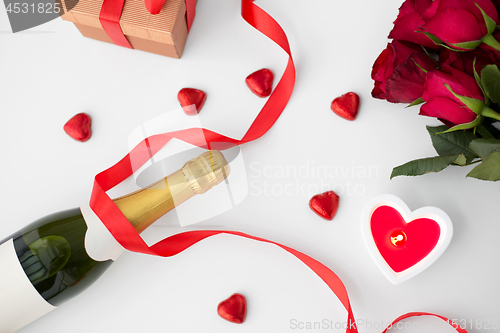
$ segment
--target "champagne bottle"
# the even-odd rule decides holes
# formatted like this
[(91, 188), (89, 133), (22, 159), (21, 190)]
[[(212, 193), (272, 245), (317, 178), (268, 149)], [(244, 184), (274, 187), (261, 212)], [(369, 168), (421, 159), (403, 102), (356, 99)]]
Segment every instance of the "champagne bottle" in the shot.
[[(44, 217), (30, 224), (0, 243), (0, 333), (14, 332), (47, 313), (84, 290), (100, 277), (101, 275), (124, 250), (111, 235), (90, 208), (86, 206), (57, 213)], [(113, 200), (122, 213), (139, 233), (143, 231), (159, 218), (196, 194), (202, 194), (225, 179), (230, 171), (228, 163), (220, 152), (213, 150), (204, 153), (198, 157), (187, 162), (182, 168), (157, 182), (137, 191)]]

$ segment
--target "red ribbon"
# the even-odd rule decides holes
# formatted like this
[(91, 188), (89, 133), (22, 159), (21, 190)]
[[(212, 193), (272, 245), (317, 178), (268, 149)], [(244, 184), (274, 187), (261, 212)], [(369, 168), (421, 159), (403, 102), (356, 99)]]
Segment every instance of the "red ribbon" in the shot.
[[(327, 267), (318, 261), (292, 248), (265, 239), (234, 231), (193, 231), (185, 232), (171, 236), (149, 247), (116, 206), (106, 192), (128, 178), (141, 166), (145, 163), (171, 139), (176, 138), (200, 147), (211, 148), (224, 148), (222, 144), (240, 144), (257, 139), (267, 132), (279, 117), (289, 100), (295, 84), (295, 69), (287, 37), (278, 23), (264, 11), (253, 3), (253, 0), (242, 0), (242, 16), (248, 23), (278, 44), (289, 56), (288, 63), (282, 77), (268, 100), (242, 139), (236, 140), (206, 129), (194, 128), (151, 136), (141, 142), (119, 162), (96, 176), (90, 202), (90, 206), (118, 242), (126, 249), (136, 252), (167, 257), (178, 254), (203, 239), (221, 234), (226, 234), (238, 236), (276, 245), (293, 255), (318, 275), (339, 299), (348, 313), (346, 333), (354, 333), (358, 332), (347, 292), (344, 285), (338, 276)], [(404, 315), (396, 319), (393, 324), (408, 317), (426, 315), (436, 316), (446, 321), (460, 333), (467, 333), (450, 320), (438, 315), (421, 312), (417, 312)], [(200, 130), (204, 133), (205, 140), (199, 139)]]
[[(119, 23), (122, 13), (125, 0), (104, 0), (101, 9), (99, 16), (99, 19), (103, 28), (106, 33), (112, 40), (114, 44), (133, 49), (123, 32)], [(196, 8), (196, 0), (185, 0), (186, 6), (186, 18), (188, 31), (190, 30), (195, 16)], [(154, 15), (159, 14), (166, 0), (145, 0), (145, 6), (150, 13)]]

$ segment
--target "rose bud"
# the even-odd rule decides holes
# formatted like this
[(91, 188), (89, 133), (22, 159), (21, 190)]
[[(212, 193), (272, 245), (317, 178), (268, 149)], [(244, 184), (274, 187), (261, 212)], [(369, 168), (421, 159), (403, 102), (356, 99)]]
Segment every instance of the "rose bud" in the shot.
[[(484, 105), (484, 97), (481, 89), (474, 78), (461, 71), (451, 68), (451, 74), (446, 73), (436, 70), (428, 71), (427, 78), (424, 88), (424, 93), (422, 97), (426, 103), (421, 106), (420, 114), (426, 116), (435, 117), (456, 125), (469, 123), (475, 121), (482, 110)], [(473, 110), (460, 99), (460, 95), (477, 100), (477, 105)]]
[(462, 1), (450, 0), (437, 0), (429, 3), (429, 8), (421, 15), (425, 23), (419, 27), (438, 43), (443, 43), (456, 50), (465, 51), (473, 50), (483, 42), (489, 45), (496, 44), (500, 45), (491, 35), (494, 31), (498, 20), (498, 13), (493, 3), (489, 0)]

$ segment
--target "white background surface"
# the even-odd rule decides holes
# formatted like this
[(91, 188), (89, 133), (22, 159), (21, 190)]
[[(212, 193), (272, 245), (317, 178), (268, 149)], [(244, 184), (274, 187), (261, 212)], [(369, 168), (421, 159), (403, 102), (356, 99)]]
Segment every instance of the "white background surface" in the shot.
[[(470, 332), (497, 332), (480, 328), (500, 319), (500, 290), (498, 184), (465, 178), (468, 169), (454, 168), (421, 177), (389, 179), (392, 168), (413, 159), (435, 155), (424, 125), (439, 125), (436, 120), (416, 115), (419, 110), (372, 99), (371, 65), (387, 43), (387, 37), (402, 1), (262, 0), (255, 2), (273, 16), (287, 33), (298, 71), (295, 92), (277, 124), (261, 139), (243, 146), (249, 193), (245, 200), (233, 209), (200, 224), (240, 231), (285, 244), (309, 255), (330, 267), (345, 282), (357, 320), (363, 320), (359, 332), (382, 332), (381, 326), (409, 311), (428, 311), (465, 321)], [(241, 19), (239, 0), (201, 0), (182, 60), (177, 60), (117, 47), (84, 38), (71, 23), (58, 19), (22, 33), (12, 34), (4, 8), (0, 9), (0, 73), (1, 207), (0, 239), (6, 237), (40, 216), (88, 203), (94, 175), (117, 162), (128, 150), (127, 138), (134, 129), (150, 119), (178, 108), (177, 91), (185, 86), (205, 90), (209, 96), (200, 116), (203, 126), (232, 137), (242, 137), (265, 101), (250, 93), (243, 80), (249, 73), (267, 66), (280, 78), (288, 59), (284, 51)], [(292, 322), (345, 322), (346, 313), (324, 283), (300, 262), (277, 247), (229, 236), (218, 236), (201, 243), (173, 258), (164, 259), (126, 252), (89, 290), (20, 331), (34, 332), (341, 332), (327, 329), (310, 330), (293, 328)], [(361, 237), (359, 220), (364, 204), (375, 195), (389, 192), (402, 198), (412, 210), (432, 204), (446, 211), (454, 223), (454, 238), (442, 257), (425, 272), (395, 287), (380, 272), (368, 254)], [(319, 190), (337, 189), (342, 203), (333, 222), (320, 219), (308, 207), (308, 200)], [(246, 295), (248, 303), (247, 321), (242, 325), (235, 325), (218, 318), (216, 304), (236, 292)], [(356, 91), (362, 100), (358, 120), (349, 123), (330, 112), (331, 100), (349, 91)], [(76, 113), (87, 112), (93, 117), (93, 138), (84, 144), (67, 137), (62, 128), (65, 122)], [(290, 172), (278, 173), (284, 168), (308, 171), (296, 177)], [(327, 176), (313, 173), (325, 166), (331, 171)], [(441, 325), (435, 332), (453, 332), (452, 328)], [(429, 328), (397, 332), (432, 332)], [(166, 231), (160, 226), (153, 230)]]

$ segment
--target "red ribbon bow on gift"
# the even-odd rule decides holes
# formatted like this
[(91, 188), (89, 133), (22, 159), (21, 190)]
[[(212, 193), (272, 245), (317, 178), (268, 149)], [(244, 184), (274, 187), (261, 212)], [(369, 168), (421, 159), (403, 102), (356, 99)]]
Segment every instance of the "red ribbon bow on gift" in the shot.
[[(107, 34), (112, 40), (114, 44), (132, 49), (132, 47), (125, 36), (119, 23), (122, 13), (125, 0), (104, 0), (101, 9), (99, 16), (99, 19), (103, 28)], [(195, 16), (196, 0), (185, 0), (186, 6), (186, 19), (188, 31), (189, 31), (193, 22)], [(159, 14), (166, 0), (145, 0), (145, 6), (150, 13), (154, 15)]]

